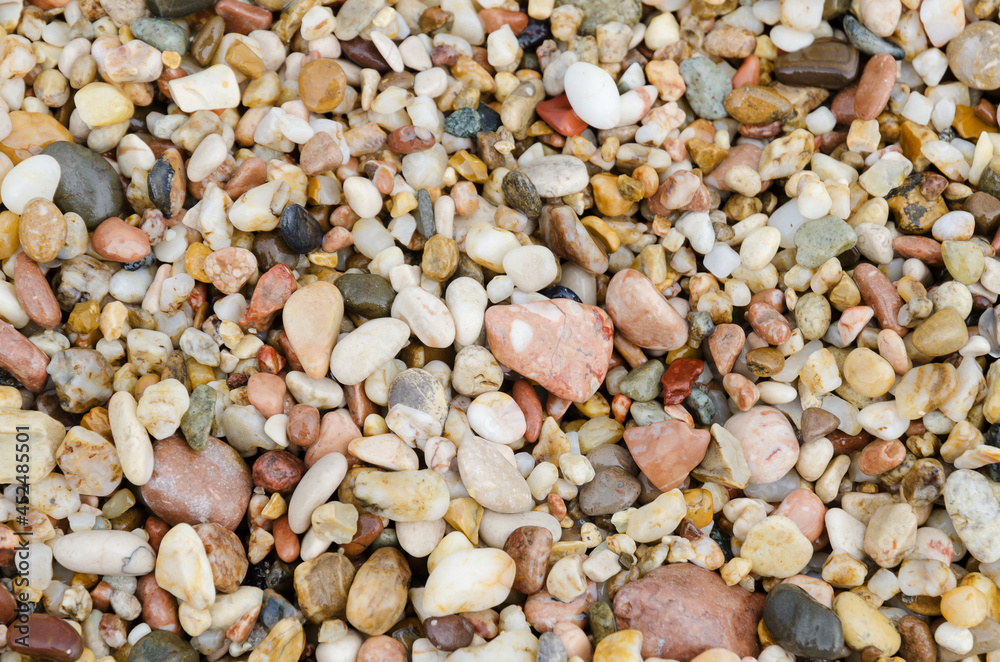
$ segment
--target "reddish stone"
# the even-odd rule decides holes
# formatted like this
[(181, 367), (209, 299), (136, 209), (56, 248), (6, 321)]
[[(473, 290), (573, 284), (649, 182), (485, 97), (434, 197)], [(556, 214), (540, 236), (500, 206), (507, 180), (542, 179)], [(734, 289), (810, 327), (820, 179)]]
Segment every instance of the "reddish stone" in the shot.
[(541, 119), (551, 126), (554, 130), (565, 136), (573, 136), (581, 134), (588, 126), (572, 109), (565, 94), (563, 94), (536, 104), (536, 111)]
[(851, 435), (839, 430), (835, 430), (826, 435), (833, 445), (835, 455), (849, 455), (861, 450), (872, 440), (872, 436), (863, 430), (857, 435)]
[(90, 592), (93, 608), (99, 611), (108, 611), (110, 608), (110, 599), (114, 591), (113, 587), (107, 581), (100, 581)]
[(42, 613), (34, 613), (26, 616), (26, 620), (21, 621), (6, 630), (6, 641), (8, 648), (15, 652), (56, 661), (68, 661), (77, 660), (83, 653), (83, 641), (79, 633), (65, 621), (55, 616)]
[(607, 287), (606, 302), (608, 313), (614, 321), (616, 330), (639, 347), (658, 350), (671, 350), (680, 348), (687, 342), (689, 334), (687, 323), (645, 275), (634, 269), (625, 269), (614, 275)]
[(287, 433), (290, 441), (300, 447), (309, 447), (319, 439), (320, 425), (320, 414), (317, 408), (309, 405), (297, 404), (290, 409), (288, 416)]
[(890, 281), (877, 267), (867, 263), (861, 263), (854, 269), (854, 278), (864, 302), (874, 310), (876, 318), (884, 329), (892, 329), (902, 337), (908, 332), (908, 328), (901, 326), (898, 322), (898, 313), (903, 305), (903, 301)]
[(225, 191), (230, 198), (235, 201), (247, 191), (266, 182), (267, 166), (260, 158), (252, 156), (245, 159), (237, 168), (233, 175), (226, 184)]
[(733, 89), (737, 89), (747, 85), (757, 85), (759, 81), (760, 69), (760, 60), (758, 56), (754, 55), (749, 55), (743, 62), (732, 79), (732, 85)]
[(146, 234), (140, 229), (131, 225), (116, 217), (111, 217), (102, 222), (94, 231), (91, 239), (93, 248), (96, 253), (105, 259), (125, 263), (134, 262), (143, 259), (150, 251), (150, 242)]
[(285, 367), (285, 358), (272, 347), (268, 345), (264, 345), (257, 353), (257, 358), (261, 371), (268, 374), (277, 375)]
[(436, 141), (433, 135), (428, 129), (411, 125), (406, 125), (395, 130), (388, 136), (387, 145), (393, 152), (404, 155), (422, 151), (433, 147)]
[(776, 288), (769, 288), (756, 293), (751, 298), (751, 305), (758, 303), (764, 303), (780, 313), (785, 311), (784, 293), (780, 290)]
[(631, 398), (620, 393), (612, 399), (612, 413), (616, 421), (622, 424), (624, 424), (629, 412), (632, 402)]
[(266, 418), (283, 413), (283, 400), (287, 391), (284, 380), (279, 376), (265, 372), (258, 372), (248, 377), (247, 392), (248, 401)]
[(485, 324), (489, 347), (498, 361), (524, 376), (535, 381), (552, 394), (576, 402), (585, 401), (593, 395), (604, 381), (612, 351), (613, 326), (610, 317), (601, 308), (578, 303), (565, 298), (524, 304), (491, 306), (485, 313)]
[(858, 88), (858, 84), (853, 84), (839, 91), (831, 103), (831, 110), (835, 117), (837, 124), (850, 126), (854, 119), (858, 118), (855, 111), (855, 99)]
[(708, 338), (708, 346), (709, 352), (716, 366), (717, 373), (724, 376), (730, 372), (745, 343), (746, 335), (742, 328), (738, 325), (732, 324), (719, 324)]
[(146, 520), (143, 527), (149, 537), (149, 543), (153, 550), (158, 552), (159, 546), (162, 539), (171, 528), (163, 519), (155, 515), (150, 515)]
[(732, 146), (726, 158), (708, 175), (704, 177), (704, 183), (722, 192), (732, 191), (725, 183), (725, 174), (733, 167), (737, 165), (746, 165), (756, 170), (759, 166), (762, 149), (754, 144), (740, 144)]
[(222, 593), (233, 593), (239, 588), (245, 577), (249, 566), (247, 557), (240, 538), (233, 532), (215, 523), (203, 523), (194, 527), (204, 546), (212, 571), (213, 580), (216, 590)]
[(865, 474), (871, 476), (878, 476), (900, 465), (906, 457), (906, 448), (902, 442), (897, 439), (887, 440), (874, 440), (863, 448), (858, 459), (858, 467)]
[(911, 235), (900, 235), (893, 240), (893, 249), (904, 258), (916, 258), (930, 265), (939, 267), (944, 265), (941, 249), (941, 244), (937, 241), (930, 237)]
[(529, 443), (533, 443), (538, 440), (543, 420), (543, 411), (540, 399), (532, 386), (525, 380), (516, 380), (513, 385), (512, 396), (525, 417), (526, 423), (526, 430), (524, 436)]
[(811, 541), (815, 540), (824, 532), (826, 507), (815, 493), (807, 489), (799, 488), (788, 494), (778, 507), (772, 514), (784, 516), (790, 519), (795, 523), (806, 538)]
[(515, 36), (520, 34), (527, 26), (528, 22), (528, 16), (525, 12), (514, 11), (498, 8), (490, 8), (479, 11), (478, 15), (483, 24), (484, 31), (488, 34), (500, 29), (504, 25), (509, 25)]
[(249, 469), (234, 449), (226, 443), (209, 436), (205, 450), (195, 452), (179, 435), (154, 443), (154, 470), (151, 478), (141, 489), (142, 496), (151, 510), (169, 524), (174, 525), (183, 522), (194, 525), (203, 522), (216, 522), (233, 531), (242, 521), (251, 495), (252, 485)]
[(364, 390), (364, 382), (360, 384), (343, 386), (346, 403), (352, 419), (356, 426), (362, 427), (367, 416), (374, 413), (378, 413), (378, 408), (375, 404), (371, 402)]
[(663, 390), (663, 400), (665, 405), (676, 404), (681, 404), (686, 397), (690, 394), (694, 383), (704, 369), (704, 363), (701, 359), (679, 358), (671, 363), (661, 377), (661, 383)]
[(711, 437), (708, 431), (696, 429), (679, 420), (669, 420), (624, 430), (624, 438), (633, 458), (643, 473), (656, 488), (664, 492), (679, 486), (687, 476), (704, 458)]
[(635, 629), (643, 633), (641, 653), (644, 658), (659, 657), (688, 662), (702, 652), (714, 648), (729, 650), (741, 657), (756, 657), (760, 651), (756, 627), (762, 615), (765, 596), (761, 593), (750, 593), (738, 586), (728, 587), (717, 574), (689, 563), (677, 563), (657, 568), (641, 579), (628, 584), (616, 593), (613, 603), (618, 630)]
[(740, 124), (738, 128), (739, 134), (746, 137), (757, 139), (763, 139), (772, 138), (778, 135), (781, 131), (781, 122), (776, 121), (768, 124), (756, 125)]
[(255, 30), (269, 30), (273, 21), (272, 13), (264, 8), (237, 0), (218, 0), (214, 7), (215, 13), (224, 19), (226, 27), (226, 32), (234, 32), (246, 35)]
[(252, 474), (254, 485), (263, 489), (268, 493), (278, 492), (283, 493), (291, 491), (301, 479), (306, 469), (302, 460), (287, 451), (281, 450), (271, 450), (257, 458), (253, 465)]
[(896, 78), (897, 71), (895, 59), (887, 52), (873, 55), (865, 66), (859, 81), (854, 101), (854, 112), (858, 119), (869, 120), (876, 119), (888, 103)]
[(12, 594), (4, 587), (0, 587), (0, 624), (8, 624), (16, 617), (17, 604)]
[(380, 518), (374, 515), (367, 513), (361, 513), (358, 519), (357, 526), (357, 531), (353, 539), (348, 543), (342, 546), (341, 550), (344, 555), (352, 559), (360, 556), (375, 540), (381, 533), (383, 529), (383, 525)]
[(142, 608), (142, 621), (148, 625), (154, 630), (166, 630), (180, 636), (181, 632), (177, 611), (179, 606), (175, 597), (157, 584), (154, 573), (150, 573), (139, 578), (137, 584), (136, 596), (139, 600)]
[(354, 662), (406, 662), (408, 657), (406, 647), (400, 642), (390, 636), (384, 635), (379, 635), (365, 639), (358, 651)]
[(529, 624), (539, 633), (552, 632), (558, 623), (569, 623), (582, 628), (587, 624), (587, 609), (598, 600), (597, 585), (592, 581), (588, 581), (586, 589), (583, 594), (568, 602), (564, 602), (554, 597), (547, 590), (542, 590), (530, 596), (524, 606), (524, 614)]
[(49, 359), (38, 347), (11, 325), (0, 318), (0, 367), (8, 372), (24, 386), (31, 391), (38, 393), (42, 391), (48, 378), (46, 371)]
[(528, 595), (536, 593), (543, 589), (554, 538), (547, 528), (535, 526), (523, 526), (514, 530), (505, 542), (503, 551), (515, 561), (515, 575), (513, 589)]
[(298, 559), (300, 551), (300, 543), (297, 535), (289, 528), (287, 515), (283, 515), (275, 520), (272, 529), (272, 534), (274, 538), (275, 551), (280, 559), (288, 564)]
[(347, 456), (348, 444), (355, 439), (362, 436), (361, 432), (348, 413), (341, 410), (327, 412), (321, 419), (319, 438), (316, 443), (309, 447), (304, 458), (307, 467), (310, 467), (322, 457), (333, 452), (337, 452)]
[(284, 330), (279, 332), (278, 341), (281, 346), (281, 350), (287, 361), (289, 369), (295, 371), (302, 371), (303, 369), (297, 355), (292, 347)]
[(763, 303), (750, 304), (747, 310), (746, 318), (757, 335), (770, 345), (776, 346), (788, 340), (791, 334), (791, 328), (789, 322), (779, 313), (770, 306)]
[(19, 302), (30, 320), (47, 329), (54, 329), (59, 326), (62, 320), (62, 314), (57, 300), (48, 281), (38, 265), (23, 252), (18, 252), (15, 260), (13, 278), (16, 296)]

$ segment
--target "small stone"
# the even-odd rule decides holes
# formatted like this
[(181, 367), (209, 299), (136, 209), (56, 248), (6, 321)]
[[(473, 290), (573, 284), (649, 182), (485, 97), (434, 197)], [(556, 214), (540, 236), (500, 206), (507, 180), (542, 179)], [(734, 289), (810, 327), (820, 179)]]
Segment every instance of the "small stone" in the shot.
[(746, 85), (727, 94), (724, 100), (724, 105), (731, 116), (743, 124), (760, 125), (782, 120), (788, 117), (793, 111), (791, 104), (781, 95), (769, 88), (755, 85)]
[(796, 263), (808, 268), (817, 268), (827, 260), (853, 247), (857, 241), (857, 236), (855, 232), (846, 222), (833, 216), (826, 216), (822, 218), (805, 222), (795, 233)]
[(713, 120), (725, 118), (728, 114), (723, 102), (726, 97), (732, 90), (731, 78), (708, 58), (690, 58), (683, 61), (680, 66), (680, 72), (686, 85), (686, 91), (685, 96), (697, 116), (706, 119)]
[(539, 526), (523, 526), (514, 530), (503, 545), (503, 550), (515, 562), (516, 570), (512, 585), (514, 589), (529, 596), (543, 589), (553, 542), (553, 535), (546, 529)]
[(347, 86), (346, 75), (341, 67), (333, 59), (321, 58), (309, 62), (303, 66), (300, 71), (298, 81), (303, 103), (310, 111), (320, 113), (330, 112), (343, 102)]
[(519, 513), (530, 509), (533, 503), (527, 483), (495, 445), (475, 437), (469, 437), (460, 445), (458, 453), (458, 468), (463, 481), (472, 497), (485, 508), (502, 513)]
[(959, 35), (949, 42), (947, 48), (948, 64), (950, 69), (960, 81), (973, 88), (983, 90), (992, 90), (1000, 88), (1000, 74), (997, 70), (997, 63), (1000, 59), (1000, 48), (998, 40), (1000, 36), (1000, 26), (990, 21), (980, 21), (966, 26)]
[(867, 28), (850, 13), (844, 15), (843, 22), (844, 31), (851, 44), (864, 54), (871, 55), (887, 54), (894, 59), (901, 60), (905, 58), (906, 52), (901, 46), (887, 39), (883, 39)]
[(355, 569), (346, 557), (338, 553), (323, 553), (313, 559), (304, 562), (295, 568), (294, 581), (295, 593), (303, 613), (310, 622), (318, 623), (335, 618), (345, 618), (348, 592), (355, 575)]
[(706, 431), (695, 429), (681, 421), (669, 420), (650, 425), (632, 428), (625, 431), (625, 440), (636, 463), (653, 485), (662, 491), (668, 491), (680, 485), (689, 472), (701, 462), (709, 444), (710, 436)]
[(608, 286), (606, 301), (607, 310), (617, 328), (630, 340), (643, 348), (663, 350), (677, 349), (687, 341), (688, 331), (686, 322), (663, 297), (649, 279), (636, 270), (626, 269), (615, 274)]
[[(780, 54), (775, 62), (774, 72), (777, 80), (787, 85), (808, 85), (833, 90), (841, 90), (855, 80), (860, 70), (860, 59), (857, 50), (850, 45), (833, 39), (815, 39), (810, 46), (794, 52)], [(844, 17), (845, 27), (849, 20), (859, 25), (850, 15)]]
[(462, 108), (451, 113), (445, 120), (444, 127), (446, 132), (452, 135), (462, 138), (472, 138), (482, 131), (480, 116), (473, 108)]
[(831, 610), (818, 602), (801, 587), (791, 584), (779, 584), (768, 593), (764, 608), (763, 617), (768, 630), (777, 643), (792, 654), (823, 659), (832, 659), (838, 655), (844, 644), (843, 632), (837, 615)]
[(862, 598), (851, 592), (842, 592), (834, 601), (833, 608), (842, 623), (845, 642), (854, 650), (861, 650), (869, 646), (874, 646), (885, 656), (891, 656), (898, 650), (901, 642), (900, 636), (889, 619), (871, 606)]
[(740, 555), (752, 562), (754, 572), (762, 576), (784, 578), (798, 574), (808, 563), (812, 556), (812, 545), (793, 521), (781, 515), (773, 515), (766, 518), (751, 528), (741, 548)]
[(959, 537), (972, 555), (982, 563), (992, 563), (1000, 559), (1000, 538), (996, 529), (1000, 524), (996, 514), (1000, 509), (1000, 504), (990, 488), (989, 481), (978, 472), (967, 470), (957, 470), (947, 477), (944, 492), (945, 504)]
[(510, 171), (503, 177), (502, 186), (505, 202), (512, 208), (523, 213), (530, 218), (537, 218), (541, 213), (541, 200), (531, 180), (522, 171)]
[(46, 146), (41, 152), (55, 159), (60, 165), (61, 175), (53, 200), (63, 213), (76, 213), (83, 219), (89, 230), (93, 230), (103, 221), (111, 217), (120, 217), (123, 211), (124, 197), (120, 178), (105, 158), (84, 146), (71, 142), (59, 141)]

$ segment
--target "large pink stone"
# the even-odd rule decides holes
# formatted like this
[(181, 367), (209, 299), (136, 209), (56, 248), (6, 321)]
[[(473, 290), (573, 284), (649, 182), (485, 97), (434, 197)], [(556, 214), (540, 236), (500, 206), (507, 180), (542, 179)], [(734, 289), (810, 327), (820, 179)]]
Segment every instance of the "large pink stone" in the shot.
[(661, 491), (668, 491), (680, 485), (690, 472), (694, 468), (704, 459), (710, 439), (710, 433), (705, 430), (694, 429), (686, 423), (678, 420), (667, 420), (625, 430), (624, 438), (633, 458), (646, 477)]
[(725, 429), (740, 440), (747, 463), (751, 471), (750, 484), (767, 484), (777, 481), (795, 465), (799, 454), (799, 446), (794, 430), (784, 414), (774, 408), (765, 406), (755, 406), (749, 410), (735, 415), (726, 422)]
[(657, 350), (672, 350), (682, 347), (688, 340), (688, 327), (684, 319), (667, 301), (648, 278), (634, 269), (626, 269), (615, 274), (607, 287), (606, 307), (618, 331), (629, 340), (642, 348)]
[(643, 633), (642, 658), (658, 657), (688, 662), (702, 652), (714, 648), (721, 648), (735, 652), (740, 657), (755, 657), (760, 651), (757, 635), (757, 623), (763, 614), (764, 594), (750, 593), (738, 586), (728, 587), (717, 574), (689, 563), (677, 563), (657, 568), (641, 579), (628, 584), (618, 591), (613, 601), (613, 609), (619, 630), (636, 629)]
[(489, 346), (497, 360), (522, 375), (535, 381), (553, 395), (576, 402), (586, 401), (601, 386), (606, 375), (613, 348), (613, 326), (610, 318), (602, 309), (565, 299), (557, 299), (526, 304), (492, 306), (485, 312), (485, 324)]

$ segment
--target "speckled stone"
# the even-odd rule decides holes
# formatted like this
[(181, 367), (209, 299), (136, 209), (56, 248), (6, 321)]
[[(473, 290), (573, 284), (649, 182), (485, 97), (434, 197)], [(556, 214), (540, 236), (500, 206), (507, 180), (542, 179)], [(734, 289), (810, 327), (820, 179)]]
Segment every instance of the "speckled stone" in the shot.
[(622, 22), (630, 28), (639, 22), (642, 12), (642, 6), (638, 0), (557, 0), (556, 6), (571, 5), (578, 7), (584, 12), (584, 19), (578, 32), (583, 35), (595, 35), (597, 28), (610, 22)]
[(168, 660), (172, 662), (197, 662), (200, 658), (198, 652), (193, 649), (189, 643), (176, 634), (163, 630), (155, 630), (139, 640), (129, 653), (127, 662), (158, 662)]
[(655, 360), (649, 360), (631, 371), (622, 379), (619, 385), (620, 392), (634, 401), (643, 402), (648, 402), (659, 396), (661, 392), (660, 379), (663, 376), (665, 369), (661, 361)]
[(732, 89), (731, 77), (725, 73), (722, 68), (715, 64), (710, 59), (703, 57), (685, 59), (680, 66), (680, 73), (686, 85), (685, 96), (693, 111), (701, 118), (712, 120), (722, 119), (729, 116), (723, 102)]
[(473, 138), (482, 130), (482, 126), (480, 114), (475, 110), (471, 108), (463, 108), (453, 112), (445, 119), (444, 126), (445, 131), (450, 134), (462, 138)]
[(217, 399), (217, 390), (206, 384), (201, 384), (194, 389), (191, 395), (189, 407), (181, 419), (180, 428), (189, 446), (196, 451), (204, 450), (207, 443), (210, 429), (214, 419), (214, 412)]
[(807, 221), (795, 232), (794, 241), (796, 249), (796, 263), (808, 268), (818, 268), (823, 262), (853, 247), (857, 241), (857, 235), (851, 226), (844, 221), (834, 216), (830, 215), (818, 219)]
[(537, 218), (541, 213), (541, 199), (537, 191), (529, 178), (519, 171), (511, 171), (505, 175), (501, 185), (506, 204), (512, 208), (523, 213), (530, 218)]

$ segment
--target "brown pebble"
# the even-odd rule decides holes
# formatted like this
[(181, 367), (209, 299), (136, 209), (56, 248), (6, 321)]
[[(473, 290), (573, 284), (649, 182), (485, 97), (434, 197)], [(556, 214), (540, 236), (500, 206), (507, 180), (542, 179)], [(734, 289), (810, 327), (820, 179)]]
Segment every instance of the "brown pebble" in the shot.
[(138, 579), (136, 594), (142, 607), (142, 620), (154, 630), (167, 630), (180, 636), (181, 630), (177, 613), (178, 605), (175, 597), (157, 584), (153, 572)]
[(48, 377), (46, 370), (49, 360), (46, 354), (16, 329), (5, 321), (0, 318), (0, 368), (5, 369), (25, 387), (34, 392), (40, 392), (44, 387)]
[(394, 152), (404, 155), (425, 150), (433, 146), (436, 142), (432, 133), (426, 128), (411, 125), (407, 125), (394, 130), (389, 136), (387, 140), (388, 147)]
[(458, 614), (448, 616), (427, 618), (422, 624), (427, 637), (437, 649), (449, 652), (468, 646), (473, 642), (474, 630), (470, 621)]
[(550, 530), (537, 526), (523, 526), (514, 530), (510, 535), (504, 545), (504, 551), (514, 560), (516, 567), (513, 589), (529, 595), (538, 592), (543, 588), (548, 565), (548, 561), (552, 550), (553, 538)]
[(300, 166), (307, 176), (315, 176), (335, 169), (343, 163), (343, 155), (335, 140), (326, 131), (318, 131), (303, 145), (300, 151)]
[(263, 454), (255, 460), (252, 470), (254, 485), (263, 489), (269, 493), (279, 492), (283, 493), (289, 491), (297, 485), (305, 471), (305, 464), (297, 457), (286, 450), (272, 450)]
[(877, 118), (888, 102), (896, 77), (897, 72), (895, 59), (887, 53), (880, 53), (872, 57), (864, 67), (858, 86), (854, 101), (854, 112), (858, 119), (869, 120)]
[(291, 408), (287, 425), (287, 433), (290, 441), (301, 447), (309, 447), (319, 439), (320, 425), (320, 417), (319, 410), (314, 406), (298, 404)]
[(899, 310), (903, 305), (903, 301), (890, 281), (877, 267), (867, 263), (861, 263), (854, 269), (854, 278), (864, 302), (874, 310), (875, 315), (883, 329), (891, 329), (903, 337), (909, 330), (899, 324), (897, 318)]
[(262, 159), (252, 156), (245, 159), (237, 168), (225, 186), (225, 192), (234, 202), (247, 191), (266, 182), (267, 166)]
[(61, 323), (62, 314), (57, 300), (48, 281), (38, 265), (23, 252), (19, 252), (16, 257), (13, 278), (17, 298), (28, 317), (32, 321), (46, 329), (55, 329)]

